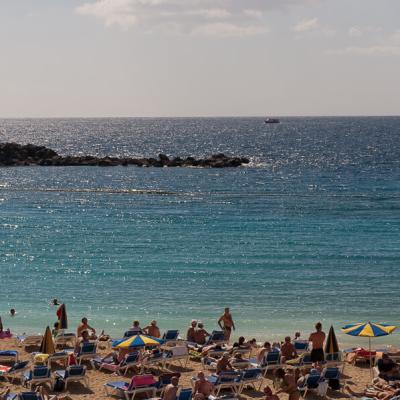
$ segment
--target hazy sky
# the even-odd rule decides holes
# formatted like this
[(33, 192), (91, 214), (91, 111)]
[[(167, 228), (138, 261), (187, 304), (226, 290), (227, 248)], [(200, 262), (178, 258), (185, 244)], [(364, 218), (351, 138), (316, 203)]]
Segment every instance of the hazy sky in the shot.
[(145, 116), (333, 115), (400, 115), (400, 0), (0, 0), (0, 117)]

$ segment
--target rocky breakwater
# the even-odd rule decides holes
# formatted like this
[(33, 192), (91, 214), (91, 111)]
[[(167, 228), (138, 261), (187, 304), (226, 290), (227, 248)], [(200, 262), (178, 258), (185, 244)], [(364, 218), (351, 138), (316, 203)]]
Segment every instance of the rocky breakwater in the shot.
[(159, 154), (158, 158), (103, 157), (85, 156), (61, 156), (53, 150), (43, 146), (38, 146), (30, 144), (24, 145), (13, 143), (0, 143), (0, 166), (90, 166), (125, 166), (134, 165), (144, 167), (189, 167), (216, 168), (237, 167), (249, 163), (249, 159), (244, 157), (230, 157), (221, 153), (213, 155), (207, 158), (199, 158), (189, 157), (183, 158), (177, 157), (171, 158), (164, 154)]

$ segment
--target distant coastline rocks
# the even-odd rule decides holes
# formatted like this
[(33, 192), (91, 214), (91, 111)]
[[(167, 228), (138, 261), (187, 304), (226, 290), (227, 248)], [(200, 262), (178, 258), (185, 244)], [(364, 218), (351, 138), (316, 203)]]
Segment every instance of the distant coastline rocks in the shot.
[(193, 157), (182, 158), (178, 157), (170, 158), (164, 154), (159, 154), (158, 158), (103, 157), (85, 156), (61, 156), (55, 151), (44, 146), (39, 146), (31, 144), (22, 145), (15, 143), (0, 143), (0, 166), (100, 166), (106, 167), (117, 166), (125, 166), (134, 165), (142, 167), (185, 167), (218, 168), (237, 167), (249, 163), (249, 159), (244, 157), (230, 157), (221, 153), (213, 155), (208, 158), (203, 158), (197, 159)]

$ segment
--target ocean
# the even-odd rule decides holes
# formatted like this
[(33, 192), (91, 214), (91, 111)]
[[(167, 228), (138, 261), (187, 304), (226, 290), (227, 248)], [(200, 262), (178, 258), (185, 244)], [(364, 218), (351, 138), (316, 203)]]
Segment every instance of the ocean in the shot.
[[(225, 306), (230, 307), (237, 326), (235, 334), (265, 340), (277, 340), (298, 330), (307, 338), (317, 320), (322, 322), (326, 331), (333, 325), (343, 345), (355, 343), (354, 339), (340, 334), (340, 327), (348, 323), (370, 321), (400, 324), (400, 117), (320, 118), (282, 118), (282, 124), (266, 125), (261, 118), (228, 118), (36, 119), (0, 120), (0, 142), (11, 141), (49, 146), (64, 155), (156, 156), (160, 153), (176, 156), (201, 156), (221, 153), (250, 157), (251, 165), (234, 169), (104, 167), (20, 167), (0, 168), (0, 313), (4, 326), (15, 332), (41, 332), (56, 321), (55, 310), (49, 303), (52, 297), (66, 303), (71, 331), (84, 315), (92, 325), (118, 338), (137, 318), (145, 326), (154, 317), (162, 330), (178, 328), (183, 334), (192, 318), (203, 321), (209, 331), (217, 328), (217, 320)], [(399, 343), (399, 332), (377, 340), (376, 344)], [(12, 319), (6, 312), (14, 307), (18, 314)], [(366, 344), (365, 339), (358, 339), (357, 343)]]

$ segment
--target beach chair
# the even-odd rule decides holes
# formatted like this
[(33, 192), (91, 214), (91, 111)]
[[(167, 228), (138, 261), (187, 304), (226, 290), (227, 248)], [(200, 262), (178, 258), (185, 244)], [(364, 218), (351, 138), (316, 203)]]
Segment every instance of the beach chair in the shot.
[(166, 386), (171, 383), (172, 377), (178, 377), (178, 378), (182, 375), (179, 373), (174, 373), (170, 372), (172, 373), (165, 373), (161, 374), (158, 378), (158, 382), (156, 384), (156, 390), (158, 394), (159, 394), (161, 398)]
[(310, 373), (309, 375), (304, 381), (302, 385), (298, 386), (298, 389), (301, 394), (304, 399), (309, 391), (317, 391), (320, 383), (322, 379), (320, 373)]
[(83, 360), (90, 360), (94, 358), (98, 357), (97, 350), (97, 343), (93, 342), (87, 342), (81, 344), (79, 352), (77, 356), (76, 355), (77, 363), (80, 365)]
[(51, 390), (54, 385), (54, 381), (51, 375), (51, 369), (46, 366), (37, 366), (30, 370), (24, 372), (21, 379), (23, 385), (28, 387), (32, 389), (33, 386), (38, 384), (49, 383)]
[(250, 360), (246, 359), (241, 359), (243, 360), (232, 361), (231, 364), (234, 369), (238, 369), (240, 370), (250, 368), (252, 364), (251, 364)]
[(192, 390), (190, 389), (181, 389), (177, 398), (177, 400), (190, 400), (192, 397)]
[(188, 362), (189, 358), (188, 348), (185, 346), (175, 346), (166, 352), (164, 357), (163, 358), (163, 365), (162, 363), (163, 368), (165, 368), (167, 364), (171, 365), (176, 361), (178, 361), (181, 367), (186, 367)]
[[(329, 387), (333, 390), (340, 390), (342, 388), (341, 381), (341, 373), (338, 367), (326, 367), (322, 372), (322, 379), (323, 379), (329, 383), (330, 383)], [(334, 380), (338, 381), (338, 387), (334, 389), (333, 389), (332, 384), (333, 379)]]
[(0, 362), (11, 362), (15, 363), (18, 362), (18, 353), (17, 351), (9, 350), (2, 350), (4, 351), (0, 351)]
[(309, 341), (305, 340), (297, 340), (293, 341), (293, 343), (294, 346), (298, 355), (300, 355), (308, 351), (309, 345)]
[(16, 379), (20, 379), (21, 378), (21, 374), (25, 372), (29, 367), (29, 361), (22, 361), (15, 363), (8, 371), (4, 372), (3, 371), (2, 377), (3, 377), (10, 382), (12, 382)]
[(86, 374), (86, 366), (76, 365), (72, 366), (69, 366), (67, 369), (63, 370), (59, 370), (55, 371), (55, 376), (63, 381), (65, 385), (65, 389), (67, 389), (68, 383), (71, 382), (79, 382), (83, 381), (86, 387), (89, 388), (89, 380)]
[(107, 395), (109, 396), (111, 390), (116, 391), (124, 396), (126, 400), (132, 400), (137, 394), (142, 393), (146, 394), (151, 393), (150, 397), (155, 397), (157, 388), (156, 386), (157, 382), (151, 374), (146, 374), (144, 375), (137, 375), (133, 376), (131, 382), (120, 381), (112, 382), (107, 382), (104, 386)]
[(138, 352), (135, 352), (128, 354), (122, 362), (118, 364), (114, 364), (112, 357), (109, 358), (109, 360), (104, 360), (103, 358), (99, 357), (91, 360), (91, 362), (93, 369), (97, 368), (100, 370), (105, 370), (117, 373), (117, 374), (126, 375), (126, 374), (130, 368), (137, 367), (140, 365), (140, 360), (139, 362), (140, 357)]
[(259, 367), (262, 369), (264, 378), (267, 375), (269, 370), (273, 370), (281, 367), (282, 366), (280, 362), (280, 352), (276, 351), (271, 351), (267, 353)]
[(163, 344), (167, 345), (172, 345), (179, 341), (178, 336), (179, 338), (179, 330), (169, 330), (165, 332), (162, 337)]
[(55, 337), (54, 342), (56, 347), (63, 347), (68, 345), (74, 348), (76, 341), (77, 338), (75, 333), (63, 333), (61, 332)]
[(236, 396), (241, 385), (241, 373), (233, 371), (227, 371), (221, 373), (218, 375), (212, 375), (207, 377), (207, 380), (214, 385), (215, 395), (217, 398), (221, 390), (226, 389), (231, 390)]
[(205, 342), (205, 346), (212, 344), (222, 344), (226, 343), (225, 337), (223, 331), (219, 331), (213, 330), (206, 343)]
[(43, 335), (30, 335), (26, 336), (17, 336), (17, 340), (19, 344), (19, 346), (29, 347), (30, 346), (40, 346), (43, 338)]
[(70, 353), (69, 353), (65, 351), (60, 351), (62, 352), (57, 352), (50, 355), (49, 356), (47, 360), (48, 367), (49, 366), (51, 366), (51, 363), (61, 361), (63, 362), (66, 367), (67, 364)]
[(299, 366), (312, 366), (313, 363), (311, 359), (311, 353), (303, 353), (303, 354), (300, 361)]
[(246, 386), (249, 385), (253, 387), (256, 391), (256, 384), (260, 384), (258, 391), (261, 387), (263, 382), (263, 377), (262, 370), (259, 368), (248, 368), (250, 369), (243, 370), (242, 373), (240, 380), (240, 386), (238, 387), (237, 394), (240, 395), (243, 391)]
[(144, 360), (142, 360), (141, 365), (141, 373), (143, 374), (145, 370), (151, 367), (156, 366), (161, 366), (161, 368), (164, 364), (164, 360), (168, 357), (166, 353), (160, 352), (161, 353), (150, 355), (152, 356)]

